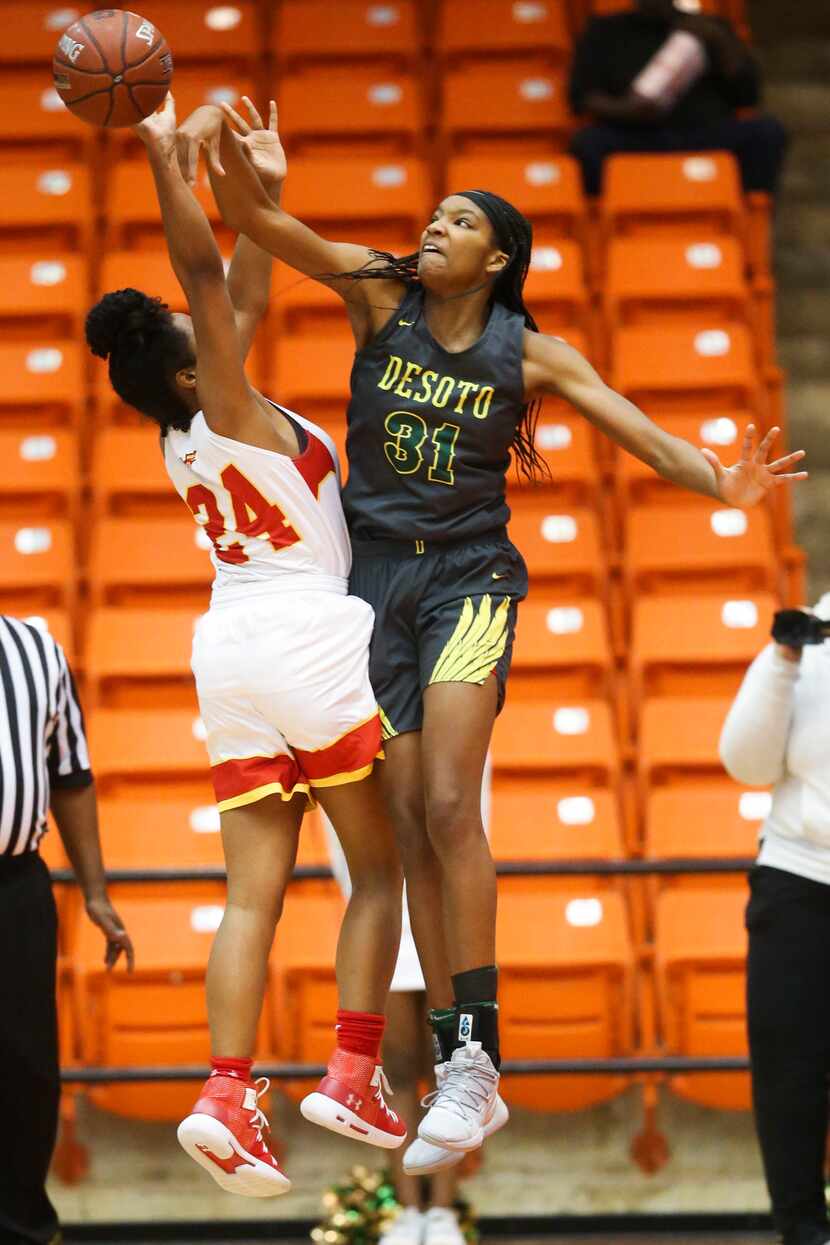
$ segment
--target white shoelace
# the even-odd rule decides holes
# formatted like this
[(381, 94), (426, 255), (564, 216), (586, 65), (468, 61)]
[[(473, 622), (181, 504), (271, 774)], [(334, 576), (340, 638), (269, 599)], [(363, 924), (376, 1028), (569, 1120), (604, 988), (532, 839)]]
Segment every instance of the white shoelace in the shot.
[(258, 1142), (263, 1143), (263, 1131), (269, 1127), (267, 1118), (262, 1110), (258, 1107), (259, 1100), (267, 1093), (270, 1088), (270, 1079), (264, 1076), (259, 1078), (255, 1081), (256, 1091), (257, 1106), (252, 1109), (251, 1118), (251, 1124), (255, 1129)]
[(479, 1113), (489, 1100), (493, 1089), (498, 1084), (498, 1073), (467, 1050), (455, 1051), (452, 1061), (445, 1065), (445, 1077), (441, 1086), (422, 1100), (424, 1106), (436, 1106), (451, 1111), (466, 1120), (470, 1112)]
[(370, 1083), (375, 1089), (375, 1097), (383, 1110), (391, 1118), (394, 1123), (398, 1123), (398, 1115), (388, 1106), (383, 1095), (394, 1096), (394, 1092), (391, 1087), (383, 1069), (382, 1065), (376, 1065)]

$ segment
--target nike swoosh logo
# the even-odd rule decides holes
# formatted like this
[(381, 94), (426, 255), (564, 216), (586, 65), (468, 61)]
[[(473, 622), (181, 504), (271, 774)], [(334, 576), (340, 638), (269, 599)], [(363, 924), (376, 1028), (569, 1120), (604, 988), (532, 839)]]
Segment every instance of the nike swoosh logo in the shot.
[(410, 322), (403, 320), (398, 321), (399, 326), (405, 327), (409, 327), (413, 326), (415, 322)]
[(493, 571), (492, 576), (493, 580), (498, 580), (503, 579), (507, 575), (494, 572)]

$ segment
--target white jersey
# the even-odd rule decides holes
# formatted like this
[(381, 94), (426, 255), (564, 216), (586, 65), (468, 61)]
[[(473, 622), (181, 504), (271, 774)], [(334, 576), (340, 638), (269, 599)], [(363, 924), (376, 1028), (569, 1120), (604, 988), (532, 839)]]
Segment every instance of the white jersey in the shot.
[(324, 431), (292, 412), (283, 411), (307, 433), (307, 446), (297, 458), (230, 439), (212, 432), (202, 412), (196, 413), (187, 432), (171, 429), (163, 440), (165, 464), (172, 482), (209, 539), (215, 574), (213, 600), (218, 603), (254, 593), (313, 588), (345, 593), (351, 565), (351, 549), (340, 497), (340, 474), (335, 445)]

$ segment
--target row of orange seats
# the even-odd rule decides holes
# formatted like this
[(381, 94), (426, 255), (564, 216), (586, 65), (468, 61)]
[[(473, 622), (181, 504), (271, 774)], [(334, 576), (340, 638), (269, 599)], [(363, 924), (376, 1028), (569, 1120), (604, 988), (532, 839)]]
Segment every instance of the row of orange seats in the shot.
[[(281, 60), (350, 60), (376, 57), (412, 61), (426, 46), (442, 56), (476, 53), (498, 54), (543, 50), (563, 56), (571, 52), (572, 36), (591, 13), (601, 14), (630, 8), (630, 0), (431, 0), (419, 5), (413, 0), (384, 0), (380, 3), (358, 0), (287, 0), (276, 3), (238, 0), (229, 5), (214, 4), (207, 0), (145, 0), (141, 13), (162, 29), (178, 61), (251, 60), (268, 51)], [(0, 64), (14, 65), (49, 61), (60, 32), (81, 13), (48, 0), (4, 0), (0, 8), (8, 27), (15, 30), (14, 44), (0, 50)], [(743, 26), (745, 19), (743, 0), (702, 0), (702, 10), (722, 14)]]
[[(654, 972), (638, 965), (624, 896), (610, 887), (563, 886), (552, 879), (541, 887), (502, 886), (498, 940), (502, 1049), (506, 1059), (582, 1059), (656, 1053), (698, 1055), (745, 1053), (743, 892), (738, 887), (669, 887), (657, 896)], [(222, 889), (202, 886), (188, 892), (120, 890), (116, 901), (137, 946), (136, 975), (102, 970), (99, 942), (79, 913), (71, 924), (62, 975), (65, 1062), (122, 1066), (205, 1062), (209, 1053), (203, 982), (210, 942), (222, 914)], [(344, 905), (332, 882), (292, 887), (276, 937), (257, 1056), (300, 1063), (325, 1064), (336, 1003), (334, 948)], [(572, 1110), (612, 1098), (632, 1083), (630, 1077), (505, 1077), (503, 1092), (509, 1102), (537, 1110)], [(99, 1106), (131, 1116), (173, 1120), (186, 1106), (193, 1087), (174, 1083), (148, 1097), (138, 1086), (115, 1085), (90, 1091)], [(684, 1097), (713, 1106), (749, 1107), (747, 1076), (698, 1075), (669, 1082)], [(295, 1082), (283, 1087), (295, 1098), (307, 1087)], [(716, 978), (718, 1007), (710, 1006)]]

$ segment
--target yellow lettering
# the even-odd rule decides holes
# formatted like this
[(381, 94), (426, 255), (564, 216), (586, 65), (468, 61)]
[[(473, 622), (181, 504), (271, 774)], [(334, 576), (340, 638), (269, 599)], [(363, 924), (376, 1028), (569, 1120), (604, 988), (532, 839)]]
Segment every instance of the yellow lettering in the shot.
[(405, 370), (399, 384), (395, 390), (396, 395), (406, 399), (412, 397), (412, 391), (408, 384), (410, 378), (414, 375), (418, 375), (422, 370), (421, 365), (413, 362), (407, 362)]
[(485, 386), (476, 397), (473, 409), (473, 415), (479, 419), (484, 419), (488, 416), (491, 404), (494, 394), (494, 387), (490, 386)]
[(453, 392), (455, 385), (455, 380), (451, 377), (443, 377), (440, 381), (435, 393), (433, 400), (433, 405), (438, 408), (444, 408)]
[(454, 409), (455, 413), (459, 415), (463, 414), (463, 409), (467, 398), (471, 392), (479, 389), (479, 384), (465, 381), (459, 381), (458, 383), (461, 391), (459, 399)]
[(384, 390), (390, 390), (397, 381), (404, 361), (399, 356), (390, 355), (389, 362), (386, 371), (382, 380), (378, 383), (378, 387)]
[(422, 373), (420, 378), (423, 388), (423, 392), (414, 394), (414, 401), (425, 404), (431, 401), (433, 392), (432, 387), (432, 383), (438, 379), (438, 374), (432, 370), (428, 370)]

